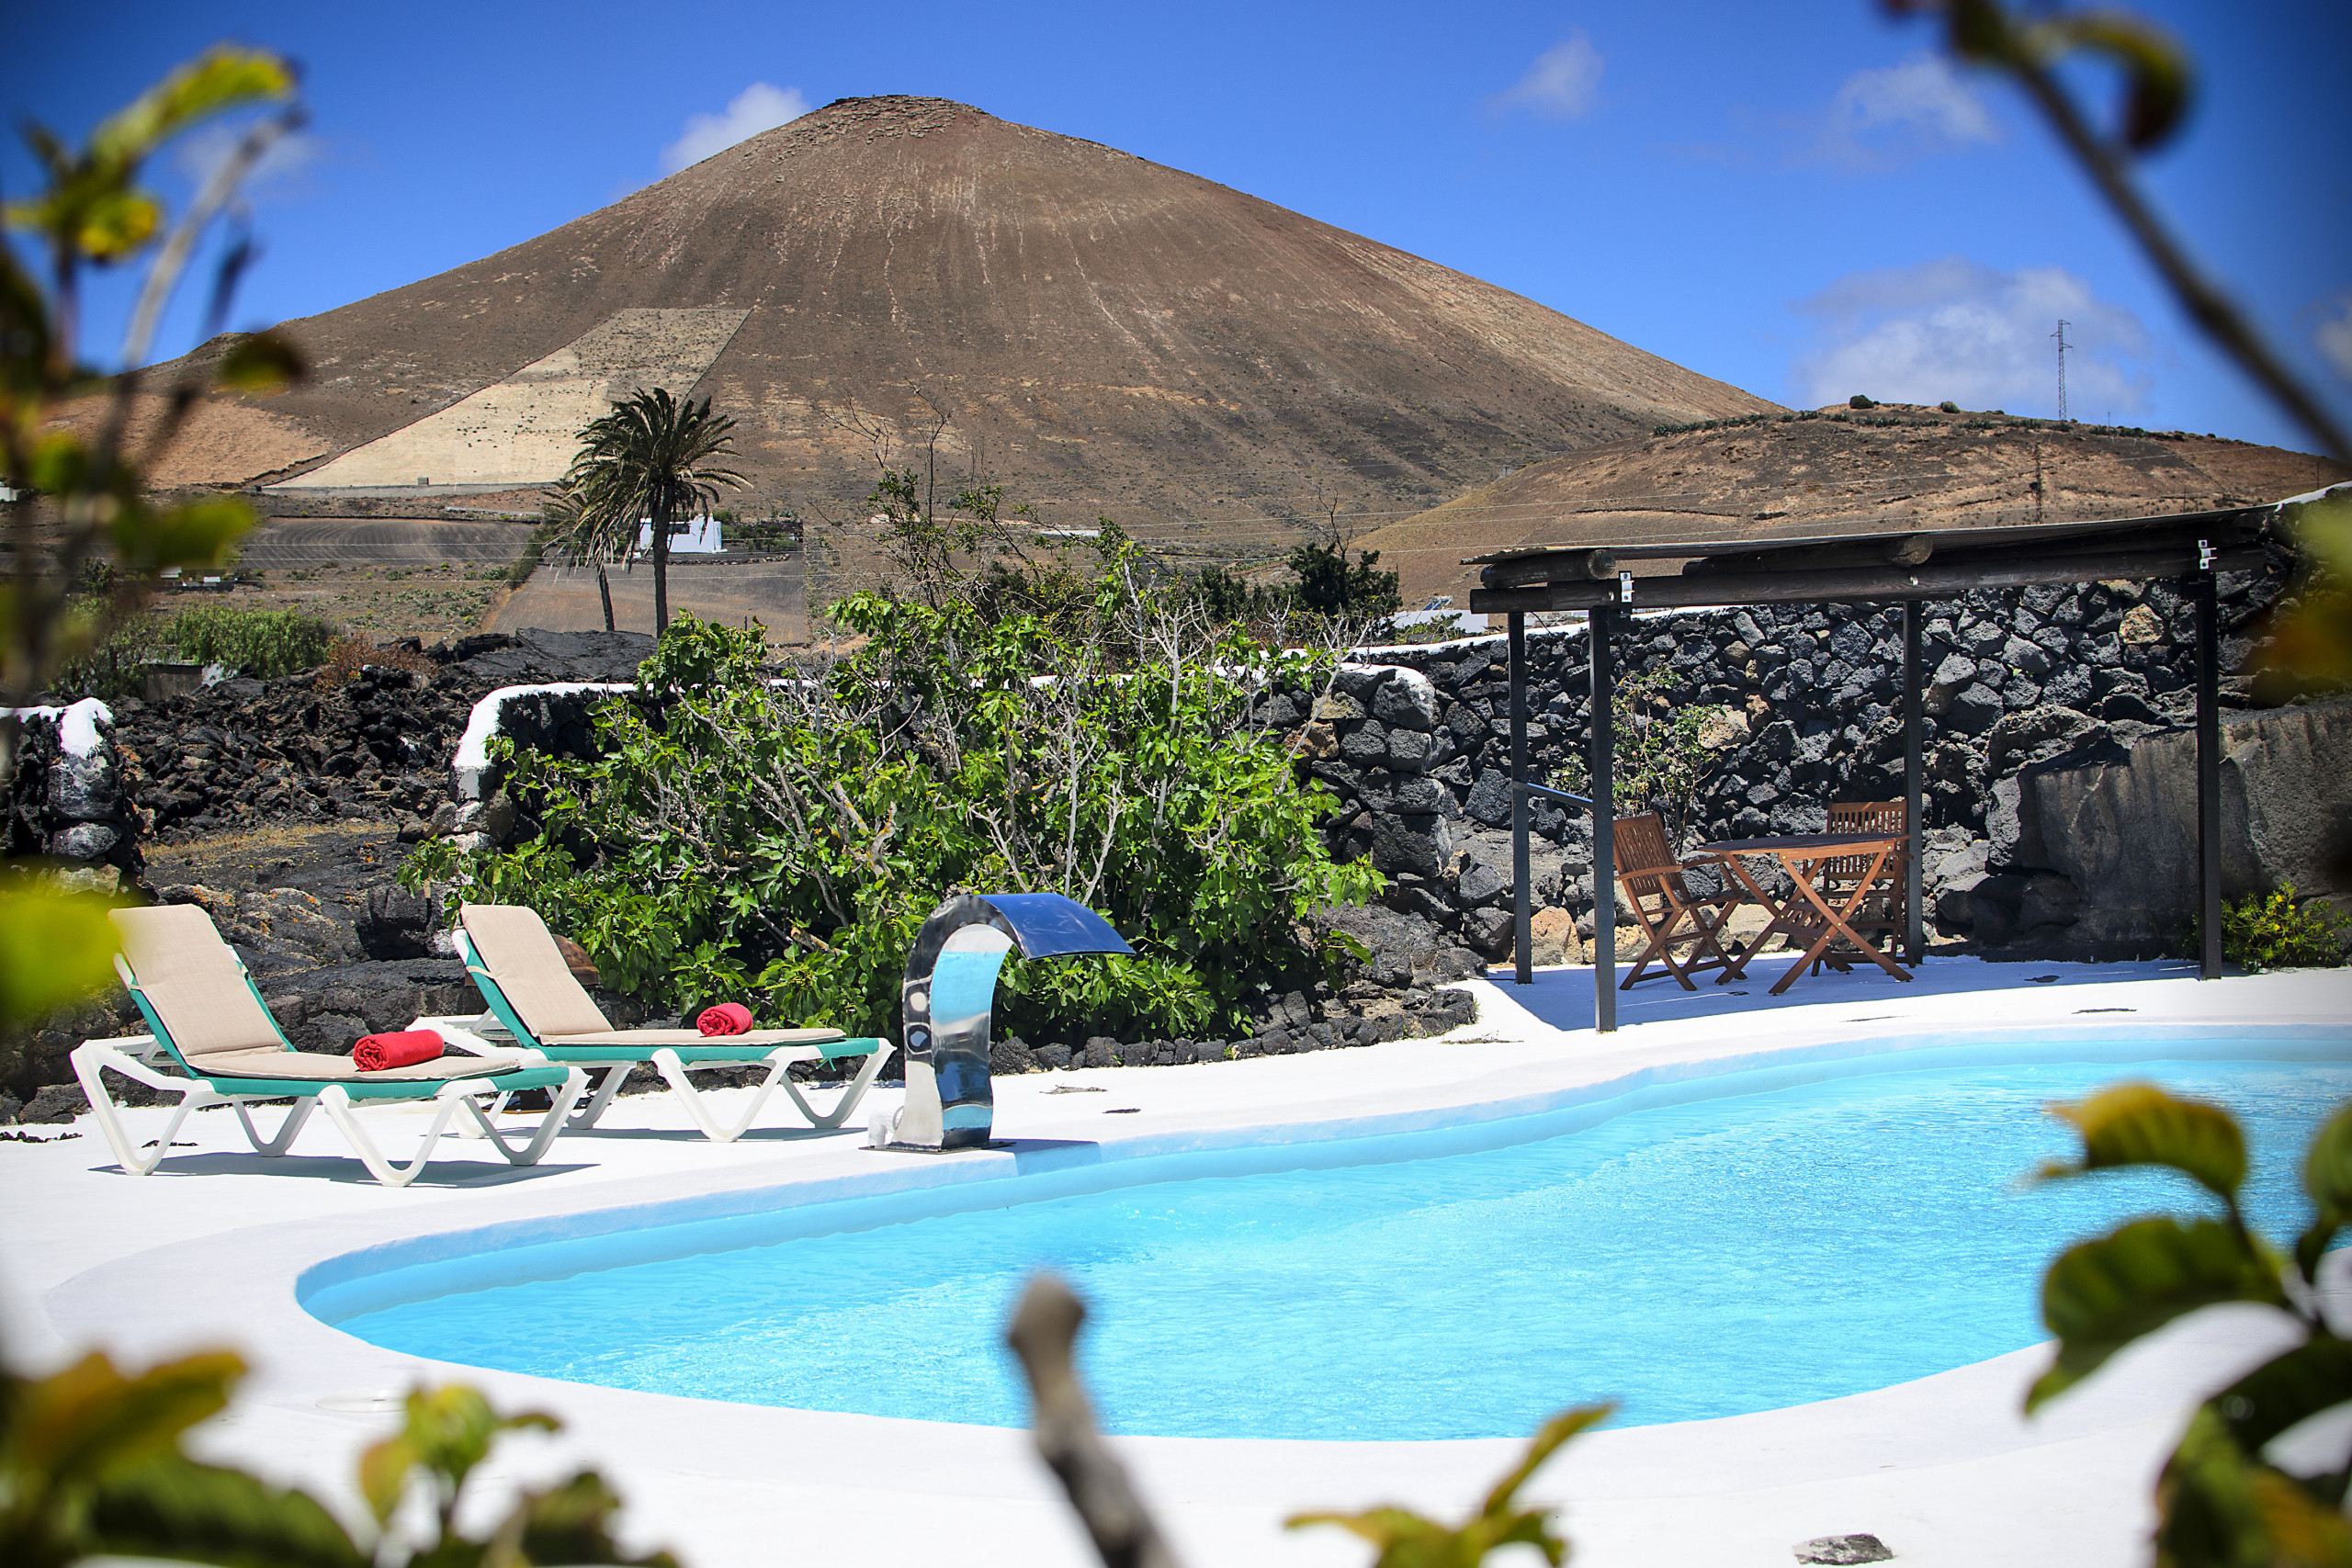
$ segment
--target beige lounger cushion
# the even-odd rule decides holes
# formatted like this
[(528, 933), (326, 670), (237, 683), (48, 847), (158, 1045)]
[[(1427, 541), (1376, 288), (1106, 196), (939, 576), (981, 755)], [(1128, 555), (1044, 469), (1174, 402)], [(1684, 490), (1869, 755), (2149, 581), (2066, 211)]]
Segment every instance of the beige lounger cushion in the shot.
[(199, 1058), (223, 1052), (275, 1051), (284, 1055), (284, 1042), (248, 984), (241, 964), (203, 909), (190, 904), (111, 910), (129, 967), (181, 1055), (194, 1066)]
[(692, 1029), (607, 1030), (579, 1034), (540, 1035), (541, 1043), (551, 1046), (680, 1046), (736, 1047), (765, 1051), (783, 1045), (823, 1043), (846, 1038), (841, 1030), (830, 1028), (795, 1028), (752, 1031), (735, 1035), (706, 1036)]
[(613, 1026), (572, 975), (538, 914), (525, 906), (463, 905), (459, 919), (482, 967), (492, 976), (523, 1023), (543, 1043), (556, 1037), (613, 1032)]
[(524, 1066), (520, 1055), (512, 1052), (480, 1055), (451, 1052), (433, 1060), (373, 1071), (361, 1071), (348, 1056), (274, 1049), (207, 1054), (198, 1066), (204, 1074), (222, 1077), (368, 1083), (401, 1081), (434, 1082), (507, 1072)]
[(453, 1054), (397, 1068), (363, 1072), (349, 1056), (288, 1051), (248, 983), (241, 964), (202, 908), (178, 905), (111, 910), (131, 973), (185, 1061), (196, 1071), (214, 1076), (325, 1082), (437, 1081), (506, 1072), (525, 1065), (519, 1053)]

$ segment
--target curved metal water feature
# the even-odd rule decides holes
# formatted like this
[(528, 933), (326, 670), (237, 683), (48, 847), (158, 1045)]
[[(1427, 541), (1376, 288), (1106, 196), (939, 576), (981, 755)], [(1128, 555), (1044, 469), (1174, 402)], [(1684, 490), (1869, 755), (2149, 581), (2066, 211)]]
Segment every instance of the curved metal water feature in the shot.
[(1133, 950), (1099, 913), (1057, 893), (953, 896), (930, 915), (915, 940), (902, 982), (906, 1092), (887, 1140), (888, 1146), (931, 1151), (989, 1146), (992, 1127), (993, 1100), (989, 1064), (993, 992), (1004, 956), (1017, 947), (1025, 959), (1098, 953), (1133, 955)]

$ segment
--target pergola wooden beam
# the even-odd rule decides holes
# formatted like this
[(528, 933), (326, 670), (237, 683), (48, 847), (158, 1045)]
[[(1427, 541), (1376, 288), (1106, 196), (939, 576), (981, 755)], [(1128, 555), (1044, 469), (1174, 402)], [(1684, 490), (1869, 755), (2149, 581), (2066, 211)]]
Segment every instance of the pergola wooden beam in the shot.
[[(1806, 570), (1713, 570), (1632, 580), (1632, 607), (1685, 608), (1775, 603), (1885, 602), (1948, 598), (1973, 591), (2097, 581), (2191, 577), (2199, 569), (2199, 550), (2193, 544), (2182, 547), (2009, 559), (1992, 558), (1929, 560), (1917, 566), (1886, 565)], [(1600, 603), (1626, 604), (1616, 582), (1567, 581), (1472, 592), (1471, 609), (1487, 613), (1585, 611)], [(2260, 566), (2264, 556), (2259, 546), (2227, 547), (2218, 550), (2214, 570), (2252, 570)]]
[[(1902, 603), (1906, 839), (1905, 959), (1914, 966), (1925, 957), (1922, 866), (1924, 802), (1921, 604), (1980, 590), (2113, 580), (2182, 579), (2192, 592), (2196, 622), (2196, 734), (2202, 978), (2221, 975), (2218, 571), (2258, 570), (2273, 506), (2157, 516), (1996, 528), (1898, 531), (1775, 539), (1747, 536), (1634, 545), (1521, 547), (1470, 559), (1485, 569), (1468, 608), (1509, 617), (1517, 981), (1532, 983), (1525, 615), (1532, 612), (1587, 611), (1590, 672), (1589, 764), (1592, 782), (1596, 1028), (1615, 1029), (1612, 646), (1616, 625), (1627, 610), (1781, 603)], [(1682, 559), (1680, 574), (1634, 578), (1621, 563), (1637, 559)]]

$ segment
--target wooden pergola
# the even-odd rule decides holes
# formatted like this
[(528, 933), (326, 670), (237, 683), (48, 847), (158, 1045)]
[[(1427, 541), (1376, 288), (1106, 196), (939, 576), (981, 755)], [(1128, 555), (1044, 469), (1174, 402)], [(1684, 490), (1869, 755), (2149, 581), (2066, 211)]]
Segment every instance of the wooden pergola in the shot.
[[(2222, 969), (2217, 572), (2261, 568), (2265, 528), (2276, 508), (2264, 506), (2147, 517), (2005, 527), (1850, 534), (1795, 538), (1721, 537), (1616, 547), (1535, 547), (1472, 558), (1484, 570), (1468, 608), (1508, 616), (1517, 982), (1532, 984), (1529, 802), (1539, 795), (1592, 811), (1596, 1028), (1616, 1028), (1612, 644), (1619, 625), (1638, 608), (1679, 609), (1768, 604), (1899, 603), (1903, 608), (1903, 712), (1908, 845), (1904, 960), (1914, 966), (1925, 956), (1921, 899), (1922, 793), (1921, 604), (1973, 591), (2112, 580), (2178, 579), (2193, 599), (2196, 639), (2196, 741), (2202, 978), (2218, 977)], [(1530, 613), (1586, 612), (1590, 665), (1589, 801), (1528, 780), (1525, 617)], [(1626, 562), (1682, 559), (1679, 575), (1634, 576)]]

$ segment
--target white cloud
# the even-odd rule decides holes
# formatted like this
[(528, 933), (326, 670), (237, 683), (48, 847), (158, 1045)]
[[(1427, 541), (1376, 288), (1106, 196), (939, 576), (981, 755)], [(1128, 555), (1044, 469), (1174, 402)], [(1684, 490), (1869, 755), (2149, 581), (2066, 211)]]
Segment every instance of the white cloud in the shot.
[(781, 89), (763, 82), (755, 82), (734, 97), (720, 114), (695, 114), (688, 118), (679, 138), (662, 149), (661, 166), (663, 175), (676, 173), (753, 136), (784, 124), (808, 112), (811, 107), (797, 87)]
[(2342, 377), (2352, 380), (2352, 293), (2335, 300), (2314, 332), (2314, 340), (2324, 358)]
[(1820, 343), (1792, 364), (1791, 378), (1800, 406), (1841, 402), (1858, 391), (1882, 400), (1930, 403), (1951, 399), (1968, 408), (2055, 415), (2057, 393), (2057, 346), (2051, 337), (2060, 318), (2068, 321), (2066, 371), (2070, 411), (2078, 418), (2102, 419), (2136, 411), (2148, 400), (2152, 378), (2131, 362), (2146, 360), (2153, 349), (2147, 329), (2128, 309), (2098, 299), (2082, 277), (2055, 266), (2000, 272), (1955, 256), (1917, 265), (1848, 275), (1793, 308), (1815, 320)]
[(1489, 101), (1500, 109), (1523, 108), (1548, 118), (1569, 118), (1585, 115), (1594, 107), (1604, 60), (1580, 28), (1561, 43), (1539, 56), (1518, 85)]
[(1893, 66), (1865, 69), (1851, 75), (1839, 87), (1822, 122), (1815, 154), (1836, 162), (1872, 163), (1892, 155), (1939, 152), (1999, 141), (1999, 128), (1984, 104), (1940, 56), (1920, 53)]
[[(308, 173), (328, 161), (329, 150), (325, 141), (299, 129), (274, 141), (243, 180), (240, 194), (247, 200), (283, 198), (305, 193)], [(242, 142), (251, 125), (213, 121), (197, 127), (172, 143), (171, 164), (195, 189), (201, 189)]]

